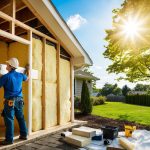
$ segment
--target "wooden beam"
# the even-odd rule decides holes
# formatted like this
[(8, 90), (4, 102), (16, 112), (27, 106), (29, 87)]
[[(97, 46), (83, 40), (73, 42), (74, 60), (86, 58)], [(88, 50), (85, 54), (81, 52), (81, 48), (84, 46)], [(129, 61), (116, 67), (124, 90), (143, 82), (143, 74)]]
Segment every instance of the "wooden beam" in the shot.
[(74, 122), (74, 68), (73, 63), (71, 58), (70, 63), (70, 89), (71, 103), (71, 122)]
[(12, 17), (14, 20), (13, 19), (10, 23), (10, 30), (9, 28), (10, 34), (11, 32), (14, 36), (15, 32), (15, 24), (14, 19), (15, 21), (16, 15), (16, 0), (12, 0), (11, 3), (12, 3), (11, 7), (12, 5), (11, 11)]
[(15, 20), (11, 17), (7, 15), (2, 12), (0, 12), (0, 17), (8, 21), (14, 21), (15, 23), (15, 25), (17, 25), (25, 29), (25, 30), (29, 30), (38, 35), (42, 37), (44, 37), (48, 40), (57, 44), (58, 43), (57, 40), (54, 39), (38, 31), (37, 30), (32, 28), (27, 25), (26, 25), (23, 23), (17, 20)]
[(42, 128), (45, 129), (46, 129), (46, 99), (45, 92), (46, 84), (45, 69), (45, 52), (46, 40), (44, 37), (42, 43), (43, 43), (42, 54), (42, 65), (43, 63), (42, 70)]
[(57, 44), (57, 49), (56, 54), (57, 52), (56, 57), (56, 63), (57, 69), (56, 67), (57, 78), (57, 82), (56, 80), (57, 84), (57, 123), (59, 126), (60, 122), (60, 43)]
[[(30, 77), (28, 83), (28, 101), (29, 99), (28, 104), (28, 134), (30, 135), (32, 132), (32, 79), (30, 75)], [(31, 76), (32, 73), (32, 31), (28, 31), (28, 39), (30, 42), (29, 47), (28, 45), (28, 50), (29, 56), (28, 54), (29, 66), (29, 70)]]
[(6, 38), (11, 39), (11, 40), (19, 42), (23, 44), (28, 45), (30, 44), (30, 41), (27, 40), (22, 38), (15, 35), (13, 35), (10, 33), (4, 31), (0, 29), (0, 36), (2, 36)]

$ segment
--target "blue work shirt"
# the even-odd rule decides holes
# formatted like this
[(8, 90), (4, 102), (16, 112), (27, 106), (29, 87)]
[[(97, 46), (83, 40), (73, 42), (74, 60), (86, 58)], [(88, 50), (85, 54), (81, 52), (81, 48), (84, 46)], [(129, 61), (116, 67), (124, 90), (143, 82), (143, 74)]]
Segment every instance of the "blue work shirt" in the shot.
[(0, 88), (3, 87), (4, 87), (4, 98), (6, 99), (10, 99), (14, 97), (20, 97), (24, 96), (22, 94), (22, 82), (27, 80), (27, 76), (25, 74), (19, 73), (14, 70), (10, 71), (10, 72), (6, 74), (1, 77), (0, 78)]

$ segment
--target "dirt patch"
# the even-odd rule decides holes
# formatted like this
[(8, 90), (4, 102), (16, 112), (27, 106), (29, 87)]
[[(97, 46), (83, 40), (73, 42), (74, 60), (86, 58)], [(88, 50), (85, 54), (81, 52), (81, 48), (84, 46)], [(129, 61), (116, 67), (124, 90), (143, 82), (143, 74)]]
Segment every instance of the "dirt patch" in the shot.
[(88, 121), (88, 124), (86, 126), (95, 128), (99, 128), (103, 126), (109, 125), (111, 126), (115, 126), (119, 127), (119, 130), (122, 131), (124, 130), (124, 124), (129, 125), (136, 125), (137, 129), (143, 129), (150, 130), (150, 126), (138, 124), (134, 122), (124, 121), (115, 119), (111, 119), (103, 117), (92, 115), (85, 115), (87, 116), (77, 113), (79, 114), (75, 114), (75, 119), (79, 120)]

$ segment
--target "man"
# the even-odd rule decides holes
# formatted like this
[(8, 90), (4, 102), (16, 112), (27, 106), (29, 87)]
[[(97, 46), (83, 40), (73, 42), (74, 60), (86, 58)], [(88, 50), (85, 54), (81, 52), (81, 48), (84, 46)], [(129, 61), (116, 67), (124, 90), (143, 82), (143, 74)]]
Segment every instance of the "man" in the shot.
[[(22, 91), (22, 82), (24, 81), (28, 81), (29, 77), (28, 78), (29, 74), (27, 73), (27, 75), (20, 73), (16, 72), (15, 70), (19, 67), (19, 63), (17, 59), (15, 58), (11, 58), (10, 60), (6, 61), (7, 65), (6, 70), (7, 68), (8, 73), (0, 77), (0, 88), (3, 87), (4, 89), (4, 99), (5, 97), (4, 105), (4, 109), (2, 113), (2, 115), (4, 118), (5, 125), (6, 127), (5, 140), (0, 143), (2, 145), (6, 145), (13, 144), (14, 128), (14, 117), (15, 115), (18, 122), (20, 130), (20, 135), (19, 139), (27, 140), (27, 130), (26, 123), (24, 119), (23, 110), (23, 104), (24, 106)], [(28, 72), (28, 68), (27, 71)]]

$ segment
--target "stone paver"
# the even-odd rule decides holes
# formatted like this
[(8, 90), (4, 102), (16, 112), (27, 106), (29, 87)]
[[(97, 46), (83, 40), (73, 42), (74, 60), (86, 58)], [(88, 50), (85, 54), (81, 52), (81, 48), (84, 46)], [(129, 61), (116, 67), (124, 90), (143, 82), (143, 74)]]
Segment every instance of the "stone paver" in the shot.
[(43, 138), (39, 139), (35, 141), (21, 146), (14, 148), (12, 149), (15, 150), (36, 150), (38, 149), (41, 150), (39, 149), (44, 150), (75, 150), (79, 149), (71, 145), (67, 145), (69, 144), (63, 142), (62, 139), (61, 134), (60, 136), (60, 131), (59, 133), (53, 134), (50, 135)]

